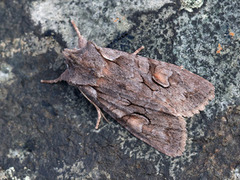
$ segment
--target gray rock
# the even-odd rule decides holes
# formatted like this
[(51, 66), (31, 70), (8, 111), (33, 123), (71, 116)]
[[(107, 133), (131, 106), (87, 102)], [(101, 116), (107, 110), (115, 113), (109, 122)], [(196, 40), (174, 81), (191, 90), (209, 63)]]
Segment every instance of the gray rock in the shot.
[[(191, 7), (191, 13), (181, 8), (181, 4), (171, 0), (160, 1), (154, 0), (98, 1), (55, 0), (25, 1), (20, 2), (11, 0), (0, 2), (0, 136), (0, 179), (128, 179), (229, 179), (238, 177), (240, 157), (239, 133), (240, 125), (239, 117), (240, 57), (239, 1), (218, 0), (208, 0), (198, 7)], [(74, 20), (85, 37), (101, 46), (113, 48), (129, 52), (133, 52), (142, 45), (146, 46), (141, 55), (179, 65), (207, 79), (213, 83), (216, 89), (216, 98), (207, 106), (205, 111), (190, 119), (186, 119), (188, 126), (188, 139), (185, 153), (181, 157), (169, 158), (134, 137), (109, 117), (110, 123), (102, 121), (99, 130), (94, 129), (97, 117), (97, 113), (94, 107), (75, 88), (63, 83), (51, 85), (41, 84), (40, 79), (52, 79), (57, 77), (65, 70), (64, 60), (61, 52), (63, 48), (75, 48), (77, 42), (76, 35), (68, 20)], [(218, 52), (218, 43), (223, 48)]]

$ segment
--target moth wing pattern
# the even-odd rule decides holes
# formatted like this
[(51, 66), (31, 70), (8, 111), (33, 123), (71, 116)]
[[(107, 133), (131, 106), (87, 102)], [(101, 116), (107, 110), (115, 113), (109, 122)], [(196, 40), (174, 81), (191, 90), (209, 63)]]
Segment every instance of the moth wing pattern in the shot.
[[(117, 96), (105, 95), (101, 93), (96, 93), (95, 89), (91, 89), (91, 87), (86, 87), (82, 88), (78, 88), (82, 91), (96, 103), (100, 107), (111, 116), (119, 123), (135, 136), (153, 147), (159, 151), (167, 155), (172, 157), (179, 156), (184, 152), (187, 138), (186, 123), (182, 117), (178, 117), (165, 113), (153, 110), (149, 108), (145, 109), (140, 106), (132, 104), (128, 102), (118, 101), (117, 99), (113, 101)], [(96, 97), (92, 97), (91, 93), (89, 94), (87, 93), (95, 91)], [(111, 101), (111, 103), (108, 102)]]
[(164, 62), (140, 56), (134, 53), (129, 53), (108, 48), (103, 48), (98, 46), (92, 42), (85, 40), (80, 34), (74, 23), (73, 24), (79, 36), (79, 49), (73, 50), (65, 49), (63, 53), (69, 68), (56, 80), (42, 81), (48, 83), (55, 83), (63, 80), (77, 87), (82, 92), (96, 105), (106, 112), (138, 138), (165, 154), (173, 157), (182, 155), (185, 148), (187, 136), (186, 127), (186, 123), (183, 117), (190, 117), (202, 110), (208, 103), (208, 101), (214, 98), (214, 87), (209, 81), (178, 66)]
[[(101, 75), (96, 81), (96, 86), (83, 87), (79, 87), (90, 99), (115, 119), (123, 126), (138, 138), (154, 147), (158, 150), (170, 156), (180, 156), (184, 150), (187, 136), (186, 127), (186, 123), (182, 117), (189, 117), (203, 109), (210, 99), (214, 98), (214, 87), (206, 80), (178, 66), (164, 62), (151, 59), (132, 54), (106, 48), (101, 48), (92, 43), (92, 54), (99, 54), (98, 58), (106, 62)], [(91, 97), (93, 93), (95, 97)]]

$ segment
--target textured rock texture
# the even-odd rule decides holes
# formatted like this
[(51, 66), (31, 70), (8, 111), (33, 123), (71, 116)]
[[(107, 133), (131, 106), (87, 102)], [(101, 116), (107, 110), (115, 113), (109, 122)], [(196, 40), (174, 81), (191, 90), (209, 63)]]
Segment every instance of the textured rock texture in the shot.
[[(196, 1), (150, 0), (134, 0), (118, 1), (100, 0), (88, 1), (66, 0), (42, 0), (0, 1), (0, 145), (0, 179), (130, 179), (239, 179), (240, 165), (240, 94), (239, 90), (240, 84), (240, 7), (240, 1), (214, 0)], [(41, 84), (40, 79), (52, 79), (57, 77), (65, 70), (64, 60), (61, 52), (65, 47), (74, 48), (77, 42), (76, 35), (68, 20), (74, 19), (83, 34), (87, 39), (94, 41), (97, 45), (118, 49), (123, 51), (132, 52), (142, 45), (146, 46), (141, 55), (183, 66), (187, 69), (207, 79), (214, 84), (216, 91), (216, 97), (206, 108), (206, 110), (190, 119), (187, 119), (188, 137), (186, 149), (182, 157), (169, 158), (134, 137), (109, 117), (110, 123), (102, 122), (98, 131), (94, 129), (97, 116), (96, 109), (75, 88), (63, 83), (52, 85)]]

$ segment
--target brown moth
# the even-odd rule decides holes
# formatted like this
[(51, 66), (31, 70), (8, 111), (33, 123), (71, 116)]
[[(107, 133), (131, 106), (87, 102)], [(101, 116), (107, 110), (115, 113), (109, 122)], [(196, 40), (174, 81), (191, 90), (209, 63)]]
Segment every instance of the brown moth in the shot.
[(100, 108), (106, 112), (124, 127), (137, 137), (166, 155), (174, 157), (182, 155), (185, 148), (187, 136), (186, 123), (183, 117), (190, 117), (202, 110), (208, 103), (208, 101), (214, 98), (214, 87), (209, 81), (178, 66), (164, 62), (136, 55), (143, 47), (130, 54), (126, 52), (100, 47), (92, 42), (86, 40), (80, 33), (73, 21), (71, 22), (76, 31), (78, 36), (78, 49), (66, 49), (63, 51), (68, 67), (56, 80), (42, 80), (43, 83), (56, 83), (60, 81), (65, 81), (69, 84), (77, 87), (88, 100), (96, 107), (98, 114), (98, 118), (96, 128), (98, 128), (101, 117), (104, 117)]

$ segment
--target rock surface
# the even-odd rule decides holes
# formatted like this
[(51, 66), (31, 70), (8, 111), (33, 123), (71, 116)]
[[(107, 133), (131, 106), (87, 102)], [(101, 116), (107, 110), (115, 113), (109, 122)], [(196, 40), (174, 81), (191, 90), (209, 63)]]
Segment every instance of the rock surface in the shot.
[[(216, 0), (206, 0), (200, 7), (190, 7), (194, 12), (189, 12), (181, 8), (184, 1), (162, 0), (140, 0), (112, 1), (104, 0), (84, 1), (70, 0), (42, 0), (16, 1), (11, 0), (0, 2), (0, 144), (0, 179), (235, 179), (239, 178), (240, 160), (240, 75), (239, 71), (240, 65), (240, 1)], [(134, 137), (109, 117), (111, 123), (101, 122), (99, 130), (94, 129), (97, 117), (97, 113), (94, 107), (75, 88), (63, 83), (52, 85), (41, 84), (40, 79), (53, 79), (66, 69), (61, 52), (63, 48), (76, 48), (77, 37), (69, 22), (70, 18), (74, 20), (85, 37), (99, 45), (129, 52), (133, 52), (142, 45), (146, 46), (141, 55), (183, 66), (187, 69), (207, 79), (214, 84), (216, 91), (216, 98), (207, 106), (205, 110), (187, 121), (188, 135), (186, 150), (181, 157), (171, 158), (157, 151)]]

